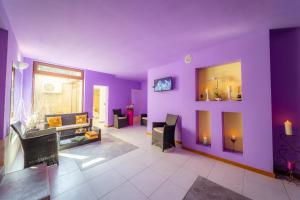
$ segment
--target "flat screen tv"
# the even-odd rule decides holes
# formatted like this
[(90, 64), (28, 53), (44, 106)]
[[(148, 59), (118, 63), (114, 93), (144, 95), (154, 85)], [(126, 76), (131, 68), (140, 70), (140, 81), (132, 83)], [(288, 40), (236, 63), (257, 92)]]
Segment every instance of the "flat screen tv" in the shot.
[(154, 80), (154, 90), (155, 92), (159, 92), (168, 91), (173, 89), (173, 82), (172, 77), (164, 77), (166, 78), (162, 78), (160, 79)]

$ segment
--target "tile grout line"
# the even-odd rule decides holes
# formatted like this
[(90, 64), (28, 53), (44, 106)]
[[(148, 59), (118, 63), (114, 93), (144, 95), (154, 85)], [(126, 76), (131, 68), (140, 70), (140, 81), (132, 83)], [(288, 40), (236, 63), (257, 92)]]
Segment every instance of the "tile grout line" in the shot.
[(286, 187), (283, 181), (281, 181), (281, 183), (283, 186), (289, 200), (292, 200), (289, 194), (289, 192), (288, 192)]
[[(144, 171), (148, 168), (150, 168), (150, 165), (148, 166), (142, 170), (131, 177), (129, 178), (127, 178), (120, 173), (112, 166), (113, 170), (115, 171), (122, 177), (126, 180), (125, 182), (121, 184), (121, 185), (127, 182), (134, 187), (138, 191), (146, 197), (146, 199), (149, 199), (147, 195), (142, 191), (138, 188), (132, 183), (129, 181), (132, 179), (136, 176)], [(110, 193), (114, 190), (119, 187), (119, 186), (113, 189), (113, 190), (108, 193)]]
[[(175, 185), (182, 189), (184, 188), (180, 186), (173, 182), (170, 178), (171, 176), (175, 174), (182, 168), (183, 168), (184, 164), (190, 160), (192, 159), (191, 155), (190, 158), (186, 160), (186, 162), (185, 162), (178, 167), (178, 169), (174, 172), (168, 177), (167, 177), (165, 181), (164, 181), (160, 184), (159, 185), (149, 196), (150, 198), (160, 187), (160, 186), (167, 182), (168, 180), (174, 184)], [(185, 192), (185, 189), (184, 190)]]
[(241, 194), (245, 196), (244, 194), (245, 182), (246, 175), (246, 171), (244, 169), (243, 176), (243, 185), (242, 189)]
[[(102, 196), (98, 197), (97, 196), (97, 200), (99, 200), (103, 198), (108, 195), (108, 194), (112, 192), (116, 189), (120, 187), (120, 186), (126, 182), (126, 179), (124, 179), (125, 181), (119, 184), (115, 187), (104, 194)], [(119, 173), (115, 171), (117, 170), (112, 169), (117, 173)]]
[(207, 176), (206, 175), (207, 180), (208, 178), (212, 172), (215, 166), (216, 166), (216, 162), (213, 162), (213, 165), (210, 170)]

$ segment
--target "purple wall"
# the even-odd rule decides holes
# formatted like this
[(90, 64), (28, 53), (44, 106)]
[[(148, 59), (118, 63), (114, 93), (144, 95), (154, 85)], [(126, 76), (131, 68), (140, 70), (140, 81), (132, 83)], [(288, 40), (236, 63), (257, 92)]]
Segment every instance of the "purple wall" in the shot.
[[(193, 149), (211, 154), (263, 170), (273, 173), (272, 134), (271, 97), (270, 69), (269, 34), (268, 30), (252, 33), (197, 52), (187, 52), (192, 54), (193, 60), (191, 64), (184, 64), (183, 59), (167, 65), (148, 70), (148, 131), (151, 131), (151, 125), (153, 121), (159, 121), (164, 120), (167, 113), (179, 114), (181, 118), (182, 133), (180, 137), (184, 146)], [(212, 66), (231, 62), (241, 60), (242, 66), (243, 102), (195, 102), (195, 68)], [(242, 112), (243, 116), (243, 124), (244, 154), (240, 155), (227, 152), (223, 152), (222, 135), (222, 111)], [(211, 112), (212, 143), (211, 148), (196, 144), (196, 110), (207, 110)], [(174, 76), (176, 85), (173, 91), (158, 93), (154, 93), (152, 87), (154, 79), (160, 78), (167, 76)]]
[(5, 99), (6, 81), (6, 72), (7, 54), (7, 50), (8, 36), (8, 32), (4, 30), (0, 29), (0, 90), (1, 94), (0, 99), (0, 122), (0, 139), (2, 139), (4, 135), (4, 115)]
[[(1, 1), (0, 2), (0, 28), (8, 31), (1, 36), (2, 38), (7, 33), (7, 45), (0, 46), (1, 50), (0, 50), (3, 54), (6, 50), (7, 57), (5, 59), (4, 54), (0, 58), (1, 68), (1, 85), (0, 90), (1, 98), (0, 103), (2, 107), (0, 107), (0, 111), (1, 115), (0, 120), (0, 139), (7, 134), (9, 129), (10, 109), (10, 96), (11, 80), (11, 76), (12, 64), (13, 62), (17, 63), (21, 58), (17, 42), (7, 17)], [(19, 85), (16, 85), (16, 91), (18, 92)], [(17, 74), (16, 76), (17, 80), (19, 77)], [(17, 97), (17, 92), (16, 95)]]
[[(270, 32), (271, 67), (272, 97), (272, 108), (274, 153), (274, 167), (275, 171), (280, 170), (286, 170), (286, 159), (294, 161), (297, 161), (296, 166), (296, 173), (300, 175), (300, 133), (299, 135), (300, 127), (300, 83), (299, 79), (300, 75), (300, 28), (296, 28), (294, 29), (284, 29), (274, 30)], [(293, 132), (294, 136), (280, 138), (280, 135), (285, 133), (283, 122), (289, 119), (293, 125)], [(293, 151), (286, 142), (293, 146), (298, 152)]]
[(112, 109), (117, 108), (122, 108), (124, 113), (126, 106), (131, 103), (131, 89), (140, 89), (140, 82), (121, 79), (114, 76), (114, 75), (98, 72), (87, 70), (85, 70), (85, 90), (84, 107), (85, 111), (88, 111), (91, 117), (93, 113), (93, 85), (99, 85), (108, 86), (109, 90), (108, 114), (108, 124), (113, 126), (113, 118)]

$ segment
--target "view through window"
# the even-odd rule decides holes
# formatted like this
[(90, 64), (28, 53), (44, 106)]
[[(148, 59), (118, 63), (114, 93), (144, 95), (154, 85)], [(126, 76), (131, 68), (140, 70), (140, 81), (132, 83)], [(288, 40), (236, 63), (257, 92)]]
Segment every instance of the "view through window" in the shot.
[(46, 114), (62, 114), (71, 113), (82, 112), (83, 81), (83, 72), (80, 70), (72, 69), (41, 63), (36, 62), (34, 65), (34, 113), (38, 115), (41, 120)]

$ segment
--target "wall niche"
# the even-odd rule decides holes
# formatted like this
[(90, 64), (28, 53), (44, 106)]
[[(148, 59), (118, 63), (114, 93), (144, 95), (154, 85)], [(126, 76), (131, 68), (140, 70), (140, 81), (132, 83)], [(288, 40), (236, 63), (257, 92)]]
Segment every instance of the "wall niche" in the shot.
[(198, 144), (206, 146), (211, 146), (211, 115), (209, 111), (196, 111), (197, 129), (196, 142)]
[(241, 68), (241, 61), (231, 63), (214, 66), (203, 68), (196, 68), (196, 101), (242, 101), (242, 91)]
[(224, 112), (222, 113), (223, 131), (223, 149), (224, 151), (228, 151), (234, 153), (243, 153), (243, 136), (242, 117), (242, 113), (238, 112)]

